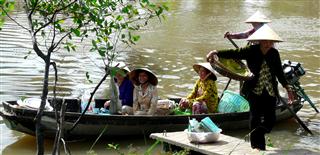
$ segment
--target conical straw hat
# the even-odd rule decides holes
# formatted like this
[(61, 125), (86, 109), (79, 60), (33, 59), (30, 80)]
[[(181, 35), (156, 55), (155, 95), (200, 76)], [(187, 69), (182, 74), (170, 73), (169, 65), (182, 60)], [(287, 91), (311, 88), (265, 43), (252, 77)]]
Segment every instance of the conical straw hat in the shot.
[(244, 22), (247, 23), (268, 23), (272, 21), (269, 19), (259, 11), (258, 11), (255, 13)]
[(139, 81), (138, 77), (140, 72), (143, 71), (150, 73), (148, 74), (149, 76), (149, 83), (150, 83), (155, 86), (159, 83), (158, 82), (157, 76), (149, 69), (144, 67), (142, 68), (137, 68), (133, 70), (129, 73), (129, 77), (132, 82), (136, 85), (139, 85), (140, 84)]
[(268, 40), (276, 42), (280, 42), (284, 41), (270, 28), (267, 24), (264, 24), (264, 25), (251, 35), (247, 40), (250, 41), (255, 41)]
[(204, 67), (205, 68), (211, 72), (214, 78), (213, 77), (214, 82), (217, 78), (215, 74), (215, 72), (210, 63), (197, 63), (193, 65), (194, 70), (199, 74), (200, 67)]

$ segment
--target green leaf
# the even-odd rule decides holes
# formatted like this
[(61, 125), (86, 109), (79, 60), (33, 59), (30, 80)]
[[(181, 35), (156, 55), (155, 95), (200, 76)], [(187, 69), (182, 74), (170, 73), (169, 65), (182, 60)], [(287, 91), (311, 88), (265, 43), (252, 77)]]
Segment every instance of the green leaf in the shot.
[(92, 44), (94, 48), (97, 48), (97, 45), (95, 40), (92, 40)]
[(41, 36), (44, 38), (46, 34), (44, 30), (41, 31)]
[(123, 16), (119, 15), (116, 17), (116, 20), (121, 21), (123, 18)]
[(112, 50), (113, 48), (113, 46), (109, 45), (108, 44), (107, 50)]
[(128, 7), (124, 7), (121, 11), (123, 13), (127, 13), (128, 15), (129, 11), (129, 8)]
[(132, 36), (133, 41), (137, 42), (140, 38), (140, 36), (138, 35), (134, 36)]
[(157, 141), (151, 145), (145, 153), (145, 155), (153, 154), (152, 153), (152, 151), (155, 149), (156, 145), (157, 147), (160, 142), (159, 140), (155, 140)]
[(105, 51), (103, 50), (98, 50), (100, 56), (105, 57)]
[(89, 83), (92, 83), (92, 79), (91, 81), (90, 78), (89, 72), (86, 72), (86, 78)]
[(21, 99), (23, 101), (28, 97), (24, 96), (21, 96), (20, 100)]
[(66, 21), (64, 20), (59, 20), (58, 23), (60, 24), (62, 24)]
[(110, 76), (114, 77), (117, 73), (119, 69), (118, 67), (110, 67)]
[(158, 16), (163, 13), (163, 8), (161, 7), (160, 6), (158, 11), (156, 11), (156, 15)]
[(149, 4), (149, 7), (154, 8), (157, 6), (154, 4)]
[(138, 15), (139, 14), (138, 9), (133, 9), (133, 14)]
[(146, 3), (149, 4), (149, 0), (142, 0), (142, 3)]
[(70, 51), (70, 47), (69, 46), (65, 46), (65, 48), (66, 48), (69, 53)]
[(73, 29), (72, 27), (71, 31), (78, 37), (79, 37), (81, 33), (79, 29)]
[(169, 11), (169, 8), (165, 2), (163, 5), (162, 3), (162, 7), (167, 11)]
[(29, 55), (30, 55), (32, 51), (31, 50), (26, 54), (28, 55), (24, 56), (24, 59), (27, 59)]

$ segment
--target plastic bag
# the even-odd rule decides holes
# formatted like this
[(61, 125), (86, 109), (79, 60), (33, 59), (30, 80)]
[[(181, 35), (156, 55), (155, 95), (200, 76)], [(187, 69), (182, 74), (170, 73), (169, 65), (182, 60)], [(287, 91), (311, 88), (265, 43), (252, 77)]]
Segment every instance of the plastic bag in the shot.
[[(81, 99), (81, 112), (82, 112), (84, 111), (86, 107), (89, 102), (89, 100), (91, 96), (90, 91), (88, 90), (86, 90), (82, 96)], [(89, 113), (93, 112), (93, 108), (95, 108), (95, 101), (94, 97), (93, 97), (90, 104), (89, 109), (88, 107), (87, 112), (91, 112)]]
[(191, 132), (203, 132), (203, 131), (200, 126), (200, 123), (194, 118), (190, 120), (189, 119), (188, 131)]
[(109, 88), (111, 97), (110, 95), (110, 103), (109, 112), (112, 114), (116, 114), (121, 113), (121, 102), (119, 98), (119, 89), (116, 83), (113, 79), (114, 79), (114, 76), (111, 76), (110, 82), (110, 86)]
[(192, 113), (191, 109), (187, 109), (183, 111), (178, 107), (177, 107), (173, 110), (175, 116), (176, 115), (191, 115)]
[(171, 100), (158, 100), (157, 105), (156, 111), (155, 115), (168, 115), (172, 113), (173, 113), (173, 112), (175, 108), (175, 102)]
[(188, 140), (191, 142), (196, 143), (205, 143), (214, 142), (218, 141), (220, 133), (206, 132), (189, 132), (187, 131)]

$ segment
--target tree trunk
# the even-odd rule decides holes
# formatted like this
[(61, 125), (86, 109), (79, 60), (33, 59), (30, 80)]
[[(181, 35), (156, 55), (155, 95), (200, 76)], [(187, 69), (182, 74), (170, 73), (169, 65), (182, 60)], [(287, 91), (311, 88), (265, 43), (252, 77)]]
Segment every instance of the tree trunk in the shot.
[(36, 132), (37, 151), (37, 155), (43, 155), (44, 153), (44, 140), (43, 127), (41, 123), (41, 121), (43, 113), (46, 103), (48, 92), (48, 82), (49, 76), (50, 58), (50, 53), (52, 52), (48, 52), (48, 55), (46, 56), (45, 63), (45, 68), (43, 85), (43, 89), (41, 97), (41, 104), (38, 110), (35, 120), (36, 126), (35, 124)]

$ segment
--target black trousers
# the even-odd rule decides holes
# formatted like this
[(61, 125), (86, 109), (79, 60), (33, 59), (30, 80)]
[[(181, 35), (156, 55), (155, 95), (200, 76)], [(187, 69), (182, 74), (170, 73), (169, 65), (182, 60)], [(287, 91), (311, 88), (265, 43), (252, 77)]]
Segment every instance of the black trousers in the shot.
[(253, 93), (249, 93), (248, 99), (250, 106), (250, 128), (251, 132), (250, 137), (251, 146), (252, 148), (256, 148), (261, 150), (265, 150), (266, 146), (265, 139), (265, 135), (266, 133), (270, 133), (275, 123), (276, 119), (275, 111), (276, 103), (276, 97), (270, 96), (266, 90), (265, 89), (261, 95), (257, 95)]

